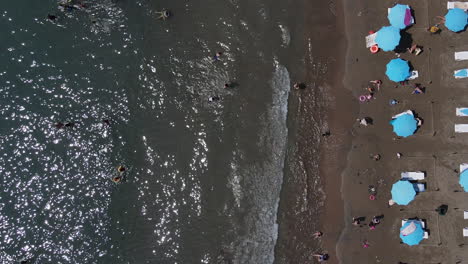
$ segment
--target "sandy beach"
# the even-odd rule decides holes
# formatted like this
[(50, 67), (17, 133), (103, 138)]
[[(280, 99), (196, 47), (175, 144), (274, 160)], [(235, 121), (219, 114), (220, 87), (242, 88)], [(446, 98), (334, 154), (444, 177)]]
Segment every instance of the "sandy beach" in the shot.
[[(458, 183), (459, 164), (468, 162), (468, 154), (464, 149), (468, 135), (454, 133), (454, 123), (468, 123), (465, 117), (456, 117), (455, 107), (467, 107), (466, 79), (455, 79), (452, 74), (454, 70), (468, 67), (468, 61), (454, 61), (454, 52), (468, 50), (468, 32), (454, 33), (442, 26), (442, 33), (432, 36), (426, 29), (438, 21), (437, 16), (444, 16), (447, 12), (447, 1), (406, 1), (400, 3), (410, 5), (414, 12), (415, 24), (405, 31), (411, 35), (413, 44), (423, 46), (423, 52), (418, 56), (405, 52), (401, 53), (401, 58), (410, 61), (414, 69), (419, 71), (419, 77), (405, 86), (390, 81), (385, 75), (385, 65), (396, 56), (394, 52), (379, 52), (373, 55), (365, 46), (365, 37), (370, 30), (377, 31), (380, 27), (388, 25), (387, 10), (395, 4), (388, 1), (357, 1), (344, 1), (347, 41), (347, 51), (345, 68), (344, 87), (353, 94), (354, 105), (359, 104), (359, 112), (354, 118), (370, 117), (375, 121), (372, 126), (360, 127), (356, 122), (348, 132), (352, 137), (352, 143), (347, 158), (347, 165), (342, 174), (341, 192), (344, 203), (344, 227), (337, 244), (337, 256), (340, 263), (462, 263), (468, 258), (462, 231), (468, 223), (463, 217), (463, 210), (468, 210), (468, 200), (466, 194)], [(408, 206), (388, 206), (392, 184), (399, 180), (400, 173), (406, 171), (426, 171), (426, 191), (418, 194)], [(415, 135), (397, 140), (389, 122), (392, 116), (409, 109), (413, 111), (425, 121)], [(410, 246), (400, 243), (399, 232), (402, 220), (415, 217), (425, 220), (429, 237), (416, 246)], [(365, 90), (370, 80), (382, 80), (384, 84), (369, 103), (359, 103), (357, 99)], [(366, 225), (374, 215), (384, 215), (381, 224), (373, 231)], [(414, 83), (421, 83), (426, 89), (426, 94), (412, 95)], [(352, 217), (366, 217), (363, 227), (354, 226), (351, 222)], [(368, 185), (375, 186), (377, 193), (375, 201), (369, 199)], [(434, 210), (442, 204), (448, 205), (448, 213), (442, 216)], [(378, 161), (371, 160), (369, 155), (379, 153), (382, 158)], [(400, 104), (392, 106), (388, 103), (392, 99), (398, 100)], [(369, 247), (363, 248), (362, 241), (368, 241)], [(403, 153), (402, 159), (397, 158), (396, 152)], [(336, 111), (348, 111), (344, 107)], [(329, 252), (335, 252), (329, 248), (323, 248)], [(331, 200), (326, 206), (334, 205)]]

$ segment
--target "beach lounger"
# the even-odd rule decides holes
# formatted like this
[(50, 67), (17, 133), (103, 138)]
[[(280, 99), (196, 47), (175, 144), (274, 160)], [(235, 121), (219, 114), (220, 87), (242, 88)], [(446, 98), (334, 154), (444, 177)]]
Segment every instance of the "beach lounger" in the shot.
[(464, 219), (468, 219), (468, 211), (464, 211)]
[(463, 107), (461, 108), (456, 108), (456, 116), (468, 116), (468, 107)]
[(455, 52), (454, 55), (456, 61), (468, 60), (468, 51), (464, 51), (460, 52)]
[(458, 70), (455, 70), (454, 72), (454, 76), (456, 79), (467, 78), (468, 76), (468, 69), (462, 69)]
[(412, 111), (410, 110), (408, 110), (406, 111), (396, 115), (392, 116), (392, 119), (395, 119), (399, 117), (400, 116), (407, 114), (414, 115)]
[(424, 180), (425, 178), (425, 173), (420, 171), (416, 172), (402, 172), (401, 175), (401, 179), (407, 180), (411, 180), (415, 181), (420, 180)]
[(414, 188), (416, 192), (422, 192), (426, 191), (425, 184), (423, 183), (416, 183), (418, 184), (414, 184)]
[(467, 10), (468, 8), (468, 2), (447, 2), (447, 9), (451, 9), (458, 8), (465, 10)]
[(466, 237), (468, 236), (468, 227), (465, 227), (463, 230), (463, 236)]
[(467, 169), (468, 169), (468, 163), (464, 163), (460, 164), (459, 169), (460, 167), (460, 173)]
[(458, 133), (468, 133), (468, 124), (455, 124), (455, 132)]
[(412, 70), (410, 77), (408, 77), (408, 80), (413, 80), (419, 77), (419, 75), (418, 71), (414, 70), (413, 72)]
[[(425, 222), (421, 220), (419, 221), (420, 223), (422, 228), (425, 229)], [(409, 220), (407, 219), (403, 219), (401, 223), (403, 227), (403, 225)]]
[(369, 48), (377, 44), (375, 40), (377, 35), (376, 33), (372, 34), (371, 34), (367, 36), (366, 37), (366, 48)]

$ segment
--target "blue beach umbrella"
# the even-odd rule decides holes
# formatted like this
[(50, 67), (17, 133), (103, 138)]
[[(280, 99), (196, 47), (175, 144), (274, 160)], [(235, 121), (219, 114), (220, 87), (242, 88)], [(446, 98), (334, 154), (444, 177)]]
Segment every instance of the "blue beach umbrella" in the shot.
[(424, 231), (421, 224), (419, 220), (409, 220), (401, 227), (400, 232), (400, 237), (404, 243), (411, 246), (416, 245), (418, 245), (423, 239), (424, 235)]
[(408, 26), (413, 24), (413, 18), (411, 14), (411, 10), (409, 6), (407, 5), (398, 4), (391, 8), (390, 7), (390, 11), (387, 17), (391, 25), (395, 27), (400, 29), (404, 29)]
[(459, 184), (463, 187), (465, 192), (468, 192), (468, 169), (465, 169), (460, 175)]
[(466, 108), (459, 111), (465, 115), (468, 115), (468, 108)]
[(392, 200), (394, 200), (396, 204), (403, 205), (408, 205), (414, 198), (416, 194), (413, 184), (408, 181), (402, 180), (400, 180), (393, 184), (391, 191), (392, 196)]
[(467, 25), (468, 19), (468, 14), (463, 10), (459, 8), (455, 8), (449, 10), (445, 17), (445, 26), (450, 30), (454, 32), (458, 32), (464, 30), (465, 26)]
[(399, 82), (404, 81), (411, 76), (410, 69), (408, 62), (399, 58), (390, 61), (386, 66), (386, 74), (389, 79), (395, 82)]
[(393, 127), (393, 132), (394, 132), (399, 136), (403, 137), (407, 137), (413, 135), (417, 128), (417, 121), (412, 114), (404, 114), (390, 121), (390, 123)]
[(380, 48), (384, 51), (391, 51), (395, 49), (399, 44), (401, 37), (400, 33), (400, 29), (392, 26), (385, 26), (387, 27), (383, 27), (375, 33), (377, 33), (375, 40), (379, 48)]

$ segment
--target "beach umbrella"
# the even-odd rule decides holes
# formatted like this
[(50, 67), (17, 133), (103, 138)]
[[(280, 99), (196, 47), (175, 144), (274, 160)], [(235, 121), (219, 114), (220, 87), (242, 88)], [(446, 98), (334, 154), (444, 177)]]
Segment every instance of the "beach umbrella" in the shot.
[(408, 181), (402, 180), (400, 180), (393, 184), (391, 191), (393, 201), (400, 205), (408, 205), (414, 198), (416, 194), (413, 184)]
[(391, 120), (390, 123), (393, 127), (393, 132), (394, 132), (399, 136), (403, 137), (407, 137), (413, 135), (417, 128), (417, 121), (412, 114), (404, 114), (396, 118)]
[(398, 4), (389, 9), (388, 19), (391, 25), (395, 27), (400, 29), (404, 29), (408, 26), (413, 24), (413, 20), (414, 21), (412, 16), (410, 7), (407, 5)]
[(391, 51), (395, 49), (399, 44), (401, 37), (400, 33), (400, 29), (392, 26), (386, 26), (377, 31), (376, 34), (375, 42), (377, 43), (378, 47), (382, 49), (384, 51)]
[(463, 187), (465, 192), (468, 192), (468, 169), (465, 169), (460, 175), (459, 184)]
[(389, 79), (395, 82), (399, 82), (404, 81), (411, 76), (410, 69), (408, 62), (399, 58), (390, 61), (386, 66), (386, 74)]
[(449, 10), (445, 17), (445, 25), (448, 29), (452, 31), (457, 32), (464, 30), (465, 26), (467, 25), (468, 19), (468, 14), (463, 10), (459, 8), (455, 8)]
[(418, 220), (409, 220), (401, 227), (400, 232), (400, 237), (404, 243), (411, 246), (419, 244), (423, 239), (424, 235), (424, 231), (422, 227), (421, 222)]

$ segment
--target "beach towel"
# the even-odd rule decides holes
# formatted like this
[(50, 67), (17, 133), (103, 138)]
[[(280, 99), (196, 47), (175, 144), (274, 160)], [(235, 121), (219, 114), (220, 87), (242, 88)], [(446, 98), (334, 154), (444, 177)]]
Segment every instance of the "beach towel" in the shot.
[(401, 175), (401, 179), (414, 180), (414, 181), (419, 180), (424, 180), (425, 178), (425, 174), (426, 173), (418, 171), (420, 172), (402, 172)]
[(455, 132), (458, 133), (468, 133), (468, 124), (455, 124)]
[(447, 2), (447, 9), (451, 9), (458, 8), (465, 10), (467, 10), (468, 8), (468, 2)]
[(456, 61), (468, 60), (468, 51), (463, 51), (459, 52), (455, 52), (454, 55)]
[(408, 80), (413, 80), (419, 77), (419, 75), (418, 71), (414, 70), (413, 72), (412, 70), (410, 77), (408, 77)]
[(457, 79), (461, 78), (465, 78), (468, 77), (468, 69), (461, 69), (459, 70), (455, 70), (454, 73), (454, 77)]
[(375, 39), (377, 35), (377, 33), (374, 33), (369, 35), (365, 37), (366, 41), (366, 48), (369, 48), (377, 44), (375, 40)]
[(468, 108), (462, 107), (464, 108), (456, 108), (456, 116), (468, 116)]

